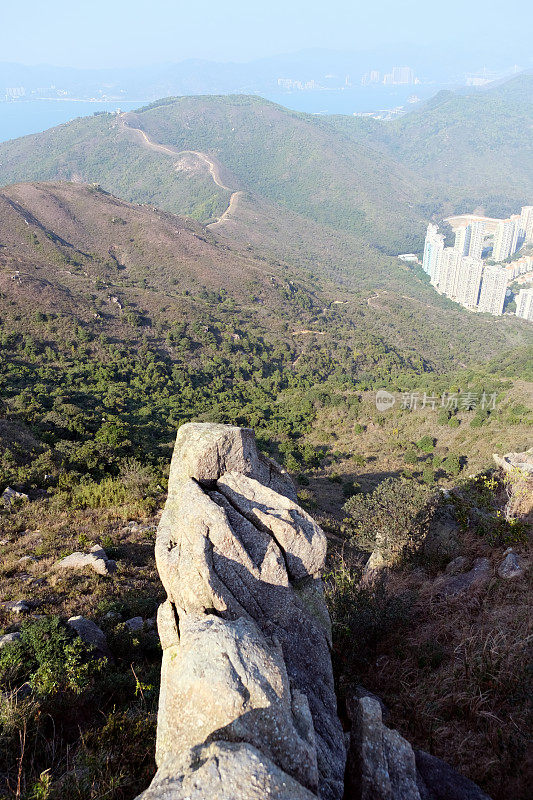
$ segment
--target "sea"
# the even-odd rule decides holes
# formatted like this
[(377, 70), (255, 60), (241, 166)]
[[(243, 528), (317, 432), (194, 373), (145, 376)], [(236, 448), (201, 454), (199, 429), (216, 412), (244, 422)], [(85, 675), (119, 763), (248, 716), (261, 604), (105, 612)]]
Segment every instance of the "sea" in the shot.
[[(441, 87), (434, 85), (344, 87), (340, 89), (266, 92), (260, 96), (294, 110), (314, 114), (353, 114), (385, 112), (402, 108), (406, 111), (416, 108), (417, 103), (434, 95)], [(89, 116), (102, 111), (131, 111), (154, 100), (151, 98), (125, 101), (94, 101), (55, 99), (0, 101), (0, 142), (43, 131), (76, 118)]]
[(105, 102), (79, 101), (56, 99), (26, 100), (4, 101), (0, 102), (0, 142), (43, 131), (47, 129), (70, 121), (76, 118), (91, 116), (96, 112), (121, 110), (129, 111), (142, 106), (145, 101), (127, 101)]

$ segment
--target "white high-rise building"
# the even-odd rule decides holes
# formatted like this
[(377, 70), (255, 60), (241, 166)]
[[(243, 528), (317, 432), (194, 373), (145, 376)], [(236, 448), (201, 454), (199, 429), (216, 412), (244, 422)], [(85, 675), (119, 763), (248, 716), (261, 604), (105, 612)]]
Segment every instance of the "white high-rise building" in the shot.
[(467, 255), (476, 259), (481, 259), (484, 245), (486, 230), (484, 221), (473, 221), (469, 226), (471, 230), (469, 248)]
[(478, 305), (478, 311), (485, 312), (499, 316), (502, 314), (506, 295), (508, 275), (506, 269), (496, 265), (488, 265), (483, 268), (481, 282)]
[(516, 302), (517, 303), (516, 316), (525, 319), (529, 321), (533, 321), (533, 287), (528, 289), (521, 289), (518, 295)]
[(495, 262), (500, 262), (508, 258), (514, 251), (513, 244), (516, 248), (517, 238), (515, 234), (516, 224), (515, 220), (507, 219), (498, 223), (494, 236), (494, 240), (492, 257)]
[(476, 308), (478, 302), (483, 264), (481, 260), (472, 258), (468, 256), (463, 256), (460, 260), (455, 299), (463, 305), (469, 308)]
[(444, 248), (441, 258), (438, 279), (432, 282), (442, 293), (450, 297), (455, 297), (457, 292), (457, 286), (460, 264), (462, 258), (461, 254), (453, 248)]
[(464, 226), (457, 228), (455, 232), (455, 237), (454, 248), (461, 256), (465, 256), (469, 254), (471, 231), (471, 225), (464, 225)]
[(529, 244), (533, 242), (533, 206), (526, 206), (521, 208), (520, 220), (519, 224), (521, 241), (520, 244)]
[(426, 235), (423, 259), (423, 268), (433, 281), (438, 275), (440, 261), (444, 247), (444, 236), (438, 233), (438, 227), (430, 223), (428, 226)]
[(477, 259), (481, 259), (483, 250), (486, 231), (484, 221), (474, 221), (455, 230), (455, 239), (454, 248), (460, 255), (467, 256)]

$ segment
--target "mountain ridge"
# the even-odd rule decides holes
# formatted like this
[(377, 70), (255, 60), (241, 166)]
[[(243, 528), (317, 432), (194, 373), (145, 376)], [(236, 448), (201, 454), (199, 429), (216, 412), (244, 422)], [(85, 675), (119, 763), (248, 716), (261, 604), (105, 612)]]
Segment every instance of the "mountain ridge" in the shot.
[[(529, 202), (533, 189), (533, 173), (527, 166), (527, 144), (524, 138), (531, 112), (529, 106), (517, 110), (508, 99), (516, 94), (516, 86), (531, 86), (532, 76), (521, 76), (489, 92), (441, 99), (390, 124), (347, 117), (323, 117), (293, 112), (257, 97), (237, 96), (166, 98), (125, 116), (160, 146), (204, 152), (217, 160), (238, 183), (237, 187), (280, 207), (279, 215), (289, 210), (328, 228), (351, 235), (387, 254), (420, 247), (427, 219), (482, 207), (493, 213), (508, 213)], [(123, 118), (105, 114), (90, 118), (82, 118), (49, 131), (0, 145), (0, 182), (67, 179), (101, 183), (108, 190), (131, 201), (146, 202), (211, 223), (220, 217), (228, 203), (225, 191), (213, 184), (210, 174), (188, 168), (168, 170), (168, 154), (149, 152), (124, 129)], [(467, 121), (469, 109), (484, 109), (481, 154)], [(488, 157), (489, 144), (502, 152), (497, 160)], [(445, 159), (438, 155), (447, 145), (451, 156)], [(451, 144), (446, 145), (446, 137), (453, 134)], [(519, 156), (524, 142), (526, 157)]]

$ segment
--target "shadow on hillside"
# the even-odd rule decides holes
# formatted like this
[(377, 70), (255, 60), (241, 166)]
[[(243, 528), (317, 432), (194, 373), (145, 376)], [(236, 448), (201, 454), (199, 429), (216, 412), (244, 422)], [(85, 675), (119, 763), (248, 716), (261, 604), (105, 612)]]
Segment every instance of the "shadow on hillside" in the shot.
[(113, 550), (112, 556), (117, 559), (127, 561), (130, 565), (142, 567), (146, 566), (154, 560), (154, 547), (153, 542), (139, 543), (132, 543), (127, 542), (121, 543)]

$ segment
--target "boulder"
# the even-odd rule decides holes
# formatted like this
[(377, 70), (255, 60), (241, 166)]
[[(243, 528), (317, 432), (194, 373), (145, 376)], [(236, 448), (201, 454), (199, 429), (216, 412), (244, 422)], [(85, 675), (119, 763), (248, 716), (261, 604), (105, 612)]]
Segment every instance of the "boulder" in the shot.
[(370, 555), (365, 565), (363, 570), (361, 582), (363, 585), (372, 583), (380, 574), (386, 566), (386, 561), (380, 549), (374, 549)]
[(1, 500), (6, 508), (8, 508), (18, 501), (25, 502), (29, 500), (28, 495), (17, 491), (8, 486), (4, 491), (1, 496)]
[(23, 566), (27, 566), (32, 563), (37, 563), (38, 559), (32, 556), (23, 556), (17, 561), (17, 565)]
[(5, 608), (12, 613), (19, 614), (23, 614), (27, 613), (31, 611), (32, 606), (29, 602), (22, 600), (17, 601), (10, 601), (3, 603)]
[(82, 616), (74, 616), (69, 619), (67, 623), (77, 634), (84, 643), (95, 648), (99, 655), (108, 658), (111, 662), (113, 659), (104, 632), (92, 621)]
[(490, 561), (486, 558), (479, 558), (474, 561), (474, 565), (470, 571), (453, 575), (444, 575), (437, 578), (434, 584), (434, 589), (436, 593), (445, 597), (452, 598), (465, 592), (478, 590), (484, 587), (491, 577), (492, 572)]
[(512, 579), (517, 577), (521, 577), (524, 573), (524, 567), (522, 563), (522, 559), (515, 553), (512, 550), (506, 554), (505, 557), (498, 567), (497, 573), (501, 578), (508, 579)]
[(107, 555), (101, 546), (96, 545), (91, 548), (90, 553), (75, 552), (63, 558), (56, 564), (56, 568), (64, 570), (69, 569), (75, 570), (80, 569), (91, 568), (98, 574), (104, 576), (110, 575), (116, 571), (116, 561), (108, 559)]
[(437, 511), (431, 521), (428, 532), (423, 545), (424, 553), (428, 558), (440, 560), (447, 559), (452, 559), (459, 555), (461, 547), (461, 533), (454, 514), (453, 507), (447, 505)]
[(0, 650), (7, 646), (15, 643), (20, 640), (21, 636), (20, 632), (16, 632), (8, 633), (0, 637)]
[(126, 625), (131, 632), (135, 632), (142, 631), (144, 625), (144, 621), (141, 616), (137, 616), (126, 620), (124, 624)]
[[(168, 497), (157, 532), (156, 563), (168, 597), (158, 611), (158, 626), (163, 652), (156, 758), (159, 770), (151, 788), (142, 798), (226, 797), (239, 800), (255, 797), (319, 797), (325, 800), (341, 800), (345, 759), (344, 735), (337, 714), (330, 655), (331, 627), (321, 580), (326, 551), (326, 537), (314, 520), (297, 504), (295, 490), (285, 471), (257, 451), (252, 431), (231, 426), (191, 423), (179, 429), (171, 465)], [(211, 765), (223, 763), (226, 777), (223, 781)], [(191, 764), (197, 764), (202, 752), (202, 766), (192, 775)]]
[(475, 783), (460, 774), (446, 762), (423, 751), (416, 751), (415, 756), (418, 778), (418, 786), (421, 800), (492, 800)]

